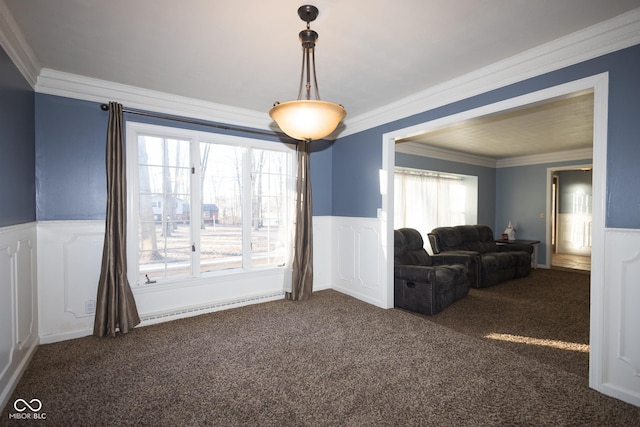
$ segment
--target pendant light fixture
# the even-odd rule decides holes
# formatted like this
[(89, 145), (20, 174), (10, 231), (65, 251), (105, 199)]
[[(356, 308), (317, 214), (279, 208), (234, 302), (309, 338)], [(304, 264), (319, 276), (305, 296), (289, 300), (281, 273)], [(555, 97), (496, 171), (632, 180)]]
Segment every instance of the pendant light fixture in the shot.
[[(298, 97), (297, 101), (291, 101), (282, 103), (276, 102), (269, 112), (272, 119), (277, 123), (281, 130), (294, 139), (310, 141), (324, 138), (333, 132), (341, 121), (346, 115), (346, 111), (342, 105), (320, 100), (315, 69), (315, 44), (318, 37), (318, 33), (310, 29), (310, 23), (316, 19), (319, 13), (315, 6), (305, 5), (298, 8), (298, 16), (307, 23), (306, 29), (299, 33), (303, 49), (302, 67)], [(315, 99), (312, 99), (312, 92), (315, 92)]]

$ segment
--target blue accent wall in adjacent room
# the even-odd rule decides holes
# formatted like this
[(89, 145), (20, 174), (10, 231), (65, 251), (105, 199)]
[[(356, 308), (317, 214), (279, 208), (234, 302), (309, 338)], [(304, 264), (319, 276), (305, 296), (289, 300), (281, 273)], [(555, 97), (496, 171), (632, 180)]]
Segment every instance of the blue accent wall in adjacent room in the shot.
[(0, 183), (0, 227), (32, 222), (35, 220), (35, 174), (34, 169), (35, 147), (34, 124), (35, 117), (34, 106), (34, 94), (33, 90), (2, 48), (0, 48)]
[[(495, 226), (496, 238), (511, 222), (516, 232), (516, 239), (537, 240), (543, 242), (539, 247), (538, 261), (543, 264), (546, 256), (546, 225), (549, 220), (546, 216), (547, 194), (547, 168), (590, 164), (592, 159), (569, 161), (513, 167), (498, 168), (496, 175), (496, 217)], [(541, 214), (546, 214), (542, 219)]]

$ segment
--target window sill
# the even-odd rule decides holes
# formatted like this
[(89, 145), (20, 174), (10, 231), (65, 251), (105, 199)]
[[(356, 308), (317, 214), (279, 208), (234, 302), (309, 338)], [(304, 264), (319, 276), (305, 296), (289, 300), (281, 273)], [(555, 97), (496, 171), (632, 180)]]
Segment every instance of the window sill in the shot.
[(268, 276), (274, 276), (283, 275), (289, 270), (285, 267), (268, 267), (270, 268), (258, 269), (248, 271), (237, 269), (222, 271), (210, 272), (196, 278), (188, 277), (179, 278), (168, 281), (149, 284), (142, 283), (131, 286), (134, 294), (142, 294), (175, 289), (180, 289), (221, 284), (228, 284), (228, 281), (249, 279)]

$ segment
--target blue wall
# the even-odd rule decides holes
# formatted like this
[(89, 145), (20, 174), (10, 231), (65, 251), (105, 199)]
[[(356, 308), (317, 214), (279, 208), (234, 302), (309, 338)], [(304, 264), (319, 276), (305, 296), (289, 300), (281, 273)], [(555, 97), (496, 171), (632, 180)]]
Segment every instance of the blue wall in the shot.
[(38, 221), (58, 220), (91, 220), (104, 219), (106, 215), (106, 192), (105, 147), (108, 113), (101, 111), (98, 104), (50, 95), (36, 94), (36, 153), (37, 215)]
[(35, 118), (34, 107), (34, 92), (2, 48), (0, 48), (0, 181), (0, 227), (14, 225), (35, 221), (35, 180), (34, 165), (35, 151), (34, 122)]
[[(404, 119), (339, 139), (333, 146), (333, 214), (342, 216), (375, 217), (377, 208), (381, 207), (381, 197), (379, 193), (378, 172), (382, 165), (382, 135), (388, 132), (493, 103), (600, 73), (609, 72), (609, 108), (607, 158), (607, 204), (606, 227), (640, 229), (640, 191), (629, 192), (628, 188), (640, 188), (640, 168), (636, 165), (640, 156), (640, 144), (637, 139), (640, 134), (640, 121), (637, 116), (640, 109), (640, 79), (637, 74), (640, 67), (640, 44), (632, 47), (501, 88)], [(496, 218), (496, 224), (502, 223), (502, 218)], [(507, 211), (506, 215), (516, 215)]]
[[(97, 103), (43, 94), (36, 94), (35, 109), (37, 119), (35, 137), (36, 143), (37, 221), (60, 220), (103, 220), (106, 215), (106, 191), (105, 146), (108, 112), (102, 111)], [(314, 215), (331, 215), (331, 146), (326, 141), (314, 143), (311, 157)], [(125, 120), (248, 137), (247, 134), (221, 129), (125, 113)]]
[(547, 168), (556, 167), (587, 164), (591, 163), (591, 158), (568, 162), (561, 162), (514, 167), (498, 168), (496, 172), (496, 216), (494, 232), (501, 233), (507, 226), (510, 220), (516, 232), (516, 238), (530, 240), (540, 240), (538, 260), (543, 264), (546, 256), (546, 230), (547, 218), (540, 218), (541, 212), (546, 214)]
[(331, 193), (332, 189), (332, 142), (326, 141), (313, 141), (311, 147), (311, 161), (310, 170), (312, 186), (312, 197), (313, 215), (320, 216), (331, 216), (332, 212), (332, 197)]

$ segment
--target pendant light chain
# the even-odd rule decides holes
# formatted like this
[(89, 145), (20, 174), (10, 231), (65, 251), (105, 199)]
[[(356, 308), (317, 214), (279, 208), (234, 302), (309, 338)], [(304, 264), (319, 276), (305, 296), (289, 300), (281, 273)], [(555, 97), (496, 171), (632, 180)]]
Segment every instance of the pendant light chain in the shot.
[[(315, 6), (305, 5), (298, 8), (298, 15), (306, 24), (306, 28), (299, 33), (299, 37), (302, 43), (303, 50), (299, 89), (297, 100), (281, 103), (276, 101), (268, 114), (286, 134), (297, 140), (308, 141), (325, 138), (333, 132), (346, 115), (346, 111), (342, 105), (329, 102), (321, 101), (318, 86), (315, 62), (315, 45), (319, 34), (310, 28), (310, 23), (316, 19), (319, 12)], [(312, 90), (315, 90), (315, 99), (312, 99)], [(303, 97), (303, 86), (305, 92)]]

